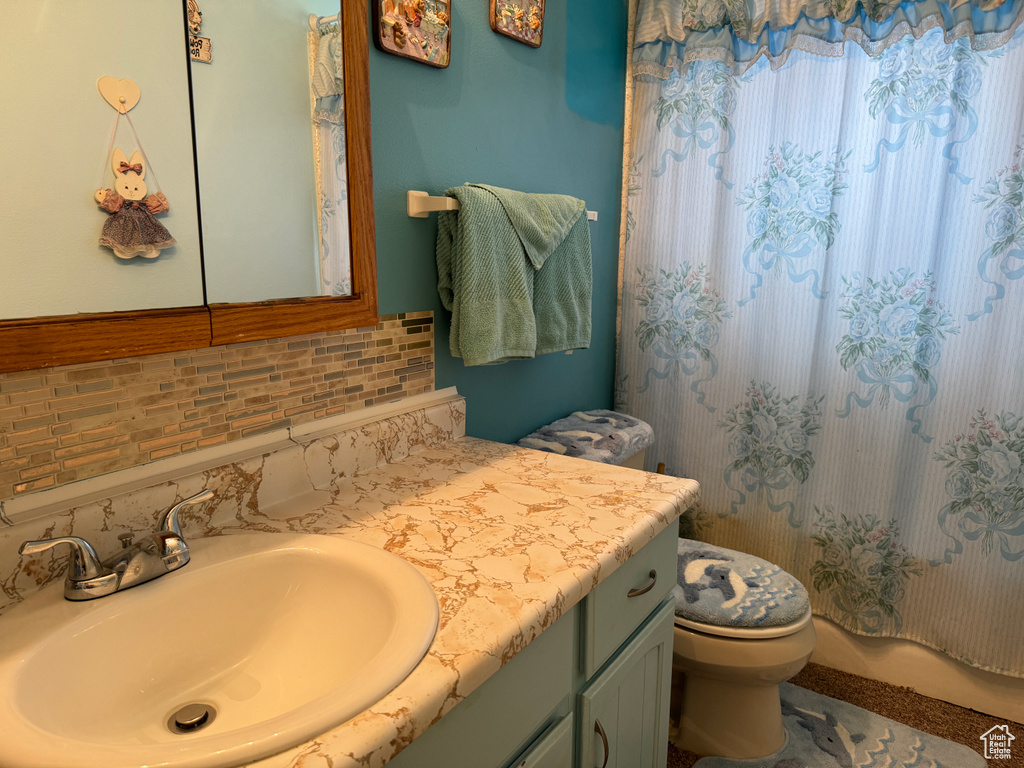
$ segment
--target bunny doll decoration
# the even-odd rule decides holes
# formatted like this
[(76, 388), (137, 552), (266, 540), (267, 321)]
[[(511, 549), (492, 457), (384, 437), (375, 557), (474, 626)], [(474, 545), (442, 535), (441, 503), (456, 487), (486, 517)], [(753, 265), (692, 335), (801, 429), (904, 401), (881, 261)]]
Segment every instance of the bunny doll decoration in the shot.
[(160, 250), (171, 247), (176, 242), (168, 231), (153, 215), (169, 211), (168, 201), (162, 192), (147, 196), (147, 188), (145, 182), (146, 169), (142, 153), (136, 150), (129, 161), (120, 149), (114, 148), (112, 166), (115, 179), (114, 188), (96, 190), (95, 197), (100, 206), (111, 215), (105, 223), (100, 240), (100, 245), (110, 247), (118, 258), (127, 259), (140, 255), (150, 259), (157, 257)]

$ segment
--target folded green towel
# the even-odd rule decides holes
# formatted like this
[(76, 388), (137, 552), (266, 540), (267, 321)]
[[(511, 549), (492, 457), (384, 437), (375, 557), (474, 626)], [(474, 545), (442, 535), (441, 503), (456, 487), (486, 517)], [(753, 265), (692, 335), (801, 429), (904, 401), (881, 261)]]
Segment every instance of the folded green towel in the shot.
[(452, 312), (450, 349), (453, 356), (463, 358), (466, 365), (493, 364), (550, 352), (590, 347), (592, 272), (589, 231), (584, 202), (564, 195), (535, 195), (488, 186), (468, 184), (445, 192), (459, 200), (460, 211), (439, 213), (437, 249), (438, 289), (444, 307)]

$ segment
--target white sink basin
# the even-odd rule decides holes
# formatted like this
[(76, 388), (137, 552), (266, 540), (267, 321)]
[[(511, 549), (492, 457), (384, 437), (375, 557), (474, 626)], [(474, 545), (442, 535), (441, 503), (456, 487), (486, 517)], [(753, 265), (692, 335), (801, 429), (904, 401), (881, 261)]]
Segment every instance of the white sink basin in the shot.
[[(0, 618), (0, 762), (6, 768), (139, 768), (143, 766), (213, 767), (242, 765), (311, 739), (365, 710), (398, 685), (422, 659), (434, 639), (438, 618), (437, 601), (429, 584), (411, 564), (383, 550), (329, 535), (244, 534), (191, 541), (191, 564), (149, 583), (94, 601), (74, 603), (63, 599), (63, 583), (52, 584)], [(202, 729), (174, 734), (168, 724), (184, 704), (210, 705), (216, 713)]]

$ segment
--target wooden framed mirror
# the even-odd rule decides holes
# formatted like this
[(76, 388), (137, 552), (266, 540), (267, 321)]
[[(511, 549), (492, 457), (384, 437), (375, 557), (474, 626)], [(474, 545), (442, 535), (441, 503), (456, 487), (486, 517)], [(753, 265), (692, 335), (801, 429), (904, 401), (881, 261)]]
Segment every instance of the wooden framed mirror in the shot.
[[(24, 370), (297, 335), (373, 325), (378, 322), (368, 64), (368, 23), (364, 3), (342, 0), (339, 17), (344, 36), (343, 61), (344, 70), (345, 148), (347, 167), (349, 238), (351, 257), (351, 294), (346, 296), (319, 296), (236, 303), (217, 302), (208, 293), (205, 305), (108, 312), (91, 312), (0, 320), (0, 372)], [(186, 1), (182, 0), (181, 29), (172, 32), (182, 40), (183, 68), (188, 66)], [(204, 193), (200, 171), (200, 212)], [(20, 260), (30, 270), (30, 257)]]

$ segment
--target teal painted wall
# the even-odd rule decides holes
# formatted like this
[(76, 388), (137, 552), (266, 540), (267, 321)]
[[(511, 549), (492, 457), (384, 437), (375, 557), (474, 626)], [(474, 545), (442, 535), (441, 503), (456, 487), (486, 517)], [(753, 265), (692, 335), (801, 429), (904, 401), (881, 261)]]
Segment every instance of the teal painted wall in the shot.
[[(486, 0), (459, 0), (453, 4), (452, 62), (444, 71), (370, 49), (370, 75), (380, 312), (435, 311), (436, 387), (457, 386), (468, 402), (467, 434), (508, 443), (574, 410), (611, 407), (614, 387), (616, 295), (627, 13), (625, 0), (553, 0), (547, 3), (543, 44), (536, 50), (494, 33), (488, 25)], [(530, 192), (567, 194), (583, 199), (600, 217), (591, 227), (594, 268), (592, 348), (569, 355), (555, 354), (496, 366), (466, 367), (448, 352), (449, 317), (437, 297), (435, 256), (436, 216), (416, 220), (405, 216), (405, 190), (417, 189), (436, 194), (466, 182), (486, 183)]]

